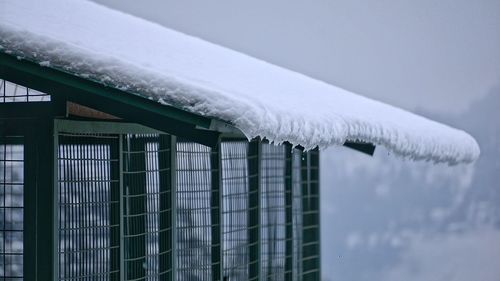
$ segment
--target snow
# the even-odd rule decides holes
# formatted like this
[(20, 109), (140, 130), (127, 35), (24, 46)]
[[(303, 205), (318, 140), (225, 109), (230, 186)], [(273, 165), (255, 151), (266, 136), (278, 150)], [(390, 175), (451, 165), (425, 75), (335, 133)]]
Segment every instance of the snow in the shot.
[(386, 147), (395, 154), (414, 160), (423, 160), (453, 164), (473, 162), (480, 154), (478, 143), (467, 133), (416, 115), (404, 110), (354, 94), (345, 90), (240, 53), (88, 1), (80, 0), (71, 1), (59, 0), (0, 0), (0, 51), (37, 62), (44, 66), (61, 69), (77, 75), (198, 114), (226, 121), (238, 128), (249, 138), (260, 136), (277, 143), (287, 141), (295, 145), (301, 145), (307, 149), (342, 144), (347, 140), (370, 142)]

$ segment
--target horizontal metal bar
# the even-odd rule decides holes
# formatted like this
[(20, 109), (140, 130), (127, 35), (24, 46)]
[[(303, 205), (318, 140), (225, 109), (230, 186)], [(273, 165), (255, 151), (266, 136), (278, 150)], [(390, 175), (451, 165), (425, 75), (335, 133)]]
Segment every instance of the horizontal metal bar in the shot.
[(19, 118), (26, 119), (30, 118), (35, 119), (53, 116), (65, 116), (65, 109), (56, 102), (52, 101), (50, 102), (18, 102), (0, 103), (0, 119), (15, 118)]
[(76, 134), (159, 134), (164, 132), (154, 129), (138, 124), (131, 123), (127, 123), (104, 121), (80, 121), (60, 119), (55, 119), (54, 122), (55, 129), (59, 132), (71, 133)]
[[(56, 95), (62, 94), (56, 90), (62, 86), (71, 88), (77, 90), (63, 93), (68, 96), (77, 95), (82, 91), (90, 94), (87, 98), (93, 98), (102, 97), (126, 104), (176, 120), (188, 123), (205, 128), (209, 128), (211, 124), (211, 119), (198, 115), (167, 105), (163, 105), (157, 102), (152, 101), (145, 97), (140, 96), (141, 93), (134, 93), (123, 91), (101, 83), (87, 79), (79, 77), (61, 70), (49, 67), (44, 67), (37, 63), (24, 59), (19, 59), (14, 56), (0, 52), (0, 63), (2, 78), (27, 87), (43, 92)], [(24, 74), (37, 79), (17, 79)]]

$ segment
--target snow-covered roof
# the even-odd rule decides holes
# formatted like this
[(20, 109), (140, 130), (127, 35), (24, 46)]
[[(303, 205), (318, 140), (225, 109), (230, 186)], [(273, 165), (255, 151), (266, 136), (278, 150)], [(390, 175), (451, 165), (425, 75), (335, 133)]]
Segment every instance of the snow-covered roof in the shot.
[(404, 110), (379, 102), (246, 55), (97, 4), (83, 0), (70, 1), (62, 0), (0, 0), (0, 50), (24, 58), (108, 85), (198, 114), (215, 118), (229, 122), (239, 129), (249, 138), (260, 136), (274, 142), (288, 142), (308, 148), (342, 144), (347, 140), (369, 142), (386, 147), (394, 153), (411, 159), (450, 163), (471, 162), (478, 158), (480, 150), (475, 140), (467, 133), (416, 115)]

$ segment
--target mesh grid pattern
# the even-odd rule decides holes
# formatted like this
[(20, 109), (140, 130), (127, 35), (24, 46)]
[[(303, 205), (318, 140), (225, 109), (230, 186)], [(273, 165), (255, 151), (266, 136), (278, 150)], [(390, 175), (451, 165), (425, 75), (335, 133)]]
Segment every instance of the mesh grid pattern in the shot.
[[(285, 280), (292, 276), (294, 280), (315, 280), (319, 278), (319, 212), (318, 151), (303, 152), (285, 145), (278, 146), (266, 143), (258, 144), (258, 154), (247, 141), (222, 141), (219, 151), (200, 144), (181, 140), (175, 144), (175, 152), (171, 149), (172, 141), (168, 135), (133, 135), (77, 134), (59, 133), (57, 154), (59, 217), (59, 280), (103, 280), (118, 281), (122, 275), (123, 280), (213, 280), (221, 276), (222, 280), (249, 280), (251, 276), (259, 276), (259, 280)], [(2, 230), (2, 260), (0, 275), (17, 266), (22, 277), (22, 243), (23, 145), (4, 145), (0, 143), (1, 192)], [(20, 223), (7, 227), (6, 210), (11, 207), (20, 209)], [(9, 244), (6, 232), (12, 230), (20, 234), (18, 242)], [(18, 262), (7, 260), (10, 254), (16, 254)], [(7, 252), (20, 245), (15, 253)], [(21, 186), (15, 192), (13, 185)], [(251, 269), (255, 265), (260, 265), (257, 270)], [(254, 191), (256, 200), (250, 199)], [(251, 210), (259, 210), (256, 216)]]
[(12, 143), (22, 143), (22, 138), (1, 137), (0, 142), (0, 280), (23, 280), (23, 228), (24, 214), (23, 216), (24, 178), (24, 146), (21, 144), (9, 144)]
[(212, 280), (211, 248), (212, 244), (211, 229), (211, 171), (212, 173), (210, 161), (211, 153), (211, 148), (199, 144), (188, 142), (178, 142), (176, 155), (177, 165), (176, 214), (177, 227), (176, 232), (177, 239), (176, 241), (177, 275), (175, 280)]
[(261, 174), (261, 269), (262, 275), (261, 280), (268, 280), (277, 281), (284, 280), (286, 230), (285, 211), (285, 146), (277, 146), (272, 144), (262, 143)]
[(167, 236), (171, 229), (171, 212), (170, 199), (168, 175), (171, 167), (164, 162), (169, 159), (170, 149), (167, 139), (158, 135), (126, 135), (123, 142), (124, 164), (123, 172), (124, 182), (124, 213), (125, 269), (126, 280), (165, 280), (169, 272), (166, 268), (166, 263), (170, 253), (168, 245), (162, 245), (170, 242)]
[(119, 233), (118, 214), (115, 210), (119, 210), (119, 198), (117, 194), (119, 186), (119, 180), (117, 171), (119, 158), (115, 150), (118, 144), (117, 136), (93, 135), (59, 135), (59, 142), (58, 156), (59, 210), (59, 280), (118, 280), (118, 265), (119, 251), (116, 234)]
[(0, 103), (23, 102), (42, 102), (51, 100), (51, 96), (45, 93), (41, 92), (10, 82), (6, 80), (0, 79)]
[(248, 142), (240, 141), (230, 141), (221, 143), (222, 180), (223, 200), (222, 206), (223, 226), (222, 230), (223, 234), (223, 251), (224, 277), (228, 280), (248, 280), (249, 241), (248, 240), (248, 214), (249, 196), (247, 154), (248, 146)]

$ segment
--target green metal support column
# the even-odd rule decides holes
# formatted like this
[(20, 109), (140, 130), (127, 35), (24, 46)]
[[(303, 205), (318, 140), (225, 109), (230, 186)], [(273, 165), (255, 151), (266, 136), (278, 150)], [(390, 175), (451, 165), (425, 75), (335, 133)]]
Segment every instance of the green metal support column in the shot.
[(285, 144), (285, 238), (286, 236), (285, 245), (285, 280), (294, 280), (293, 271), (293, 253), (294, 255), (293, 246), (293, 212), (292, 173), (292, 146), (289, 144)]
[(316, 269), (315, 280), (321, 280), (321, 244), (320, 213), (320, 173), (320, 153), (318, 148), (316, 148), (310, 152), (310, 172), (311, 176), (310, 180), (312, 195), (313, 197), (311, 201), (312, 203), (311, 210), (315, 216), (316, 227), (316, 231), (313, 232), (315, 244), (315, 267)]
[(218, 145), (214, 148), (212, 148), (210, 156), (211, 180), (211, 231), (212, 245), (211, 247), (212, 281), (222, 281), (222, 229), (221, 218), (222, 214), (221, 185), (221, 152), (220, 154), (221, 143), (219, 139)]
[(123, 187), (123, 177), (122, 170), (123, 172), (122, 162), (123, 158), (122, 149), (122, 140), (120, 137), (118, 145), (110, 145), (110, 159), (119, 159), (118, 163), (116, 162), (110, 162), (110, 172), (109, 179), (119, 179), (118, 182), (112, 182), (110, 190), (111, 200), (113, 202), (121, 202), (119, 203), (110, 205), (109, 219), (111, 227), (110, 232), (110, 246), (111, 250), (110, 254), (111, 276), (111, 281), (119, 281), (124, 277), (120, 275), (122, 270), (122, 254), (123, 248), (121, 239), (122, 239), (122, 220), (121, 216), (122, 212), (122, 201), (121, 199), (122, 195), (121, 191)]
[(171, 134), (170, 141), (170, 145), (171, 149), (170, 154), (170, 172), (171, 200), (170, 205), (172, 210), (171, 213), (171, 223), (170, 227), (171, 231), (171, 235), (170, 239), (172, 244), (171, 251), (172, 258), (171, 265), (172, 265), (171, 272), (172, 280), (177, 280), (177, 217), (177, 156), (177, 137)]
[(36, 203), (37, 213), (37, 280), (57, 280), (58, 253), (57, 234), (58, 236), (57, 217), (58, 199), (56, 169), (57, 161), (56, 157), (57, 139), (54, 135), (53, 126), (53, 121), (49, 119), (45, 119), (37, 122), (35, 130), (37, 134), (36, 163), (37, 168), (36, 171), (37, 204)]
[(23, 262), (24, 270), (24, 276), (25, 280), (37, 280), (37, 256), (36, 252), (37, 238), (37, 183), (36, 179), (37, 163), (37, 137), (32, 127), (29, 129), (24, 137), (24, 207), (24, 249), (24, 258)]
[(171, 203), (173, 195), (172, 176), (174, 172), (171, 165), (171, 159), (173, 152), (171, 136), (164, 134), (160, 134), (159, 137), (158, 155), (159, 159), (158, 163), (159, 165), (160, 203), (159, 201), (160, 208), (159, 229), (162, 230), (159, 234), (159, 251), (160, 255), (159, 260), (159, 281), (173, 281), (174, 279), (172, 274), (173, 262), (173, 240), (172, 215), (173, 211)]
[(125, 237), (126, 241), (125, 245), (125, 276), (127, 280), (141, 280), (145, 277), (146, 251), (146, 223), (145, 219), (146, 213), (146, 159), (144, 151), (146, 150), (145, 142), (143, 138), (132, 136), (130, 137), (126, 136), (124, 143), (124, 152), (126, 156), (124, 165), (125, 209)]
[(261, 216), (260, 211), (260, 194), (261, 190), (260, 186), (261, 182), (260, 178), (261, 156), (261, 144), (260, 140), (254, 140), (249, 143), (247, 156), (248, 158), (249, 194), (248, 198), (249, 202), (248, 209), (249, 209), (248, 216), (248, 232), (249, 254), (249, 280), (259, 280), (261, 271), (260, 267), (261, 265), (260, 258), (261, 254), (260, 243), (260, 222)]
[(315, 149), (303, 154), (301, 169), (303, 200), (303, 241), (302, 245), (303, 259), (303, 273), (302, 280), (319, 281), (321, 277), (320, 264), (320, 239), (319, 194), (319, 149)]

